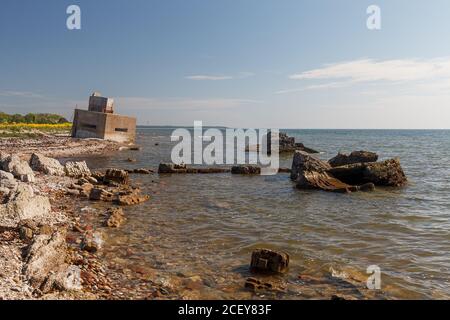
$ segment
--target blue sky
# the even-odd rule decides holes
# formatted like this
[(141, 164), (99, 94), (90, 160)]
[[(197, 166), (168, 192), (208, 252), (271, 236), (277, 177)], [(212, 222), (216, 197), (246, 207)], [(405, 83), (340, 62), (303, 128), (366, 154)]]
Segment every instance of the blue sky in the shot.
[[(321, 0), (213, 0), (93, 0), (87, 1), (44, 0), (2, 0), (0, 6), (0, 110), (8, 112), (55, 112), (70, 117), (75, 106), (85, 108), (90, 94), (94, 89), (116, 99), (117, 112), (137, 116), (139, 124), (162, 125), (192, 125), (194, 120), (203, 120), (205, 125), (221, 125), (237, 127), (306, 128), (450, 128), (450, 19), (450, 2), (446, 0), (423, 1), (391, 0), (387, 1)], [(366, 8), (375, 3), (381, 8), (382, 28), (376, 32), (366, 28)], [(82, 29), (70, 31), (66, 27), (66, 8), (72, 4), (80, 5)]]

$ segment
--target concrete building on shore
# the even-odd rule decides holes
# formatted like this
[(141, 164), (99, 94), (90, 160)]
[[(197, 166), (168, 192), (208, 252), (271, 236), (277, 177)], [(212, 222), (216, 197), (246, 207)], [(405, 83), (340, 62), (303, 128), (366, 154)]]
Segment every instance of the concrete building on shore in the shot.
[(136, 118), (114, 114), (114, 100), (110, 98), (102, 97), (100, 93), (94, 92), (89, 99), (89, 103), (88, 110), (75, 109), (72, 130), (72, 137), (81, 138), (96, 138), (124, 143), (134, 143), (136, 132)]

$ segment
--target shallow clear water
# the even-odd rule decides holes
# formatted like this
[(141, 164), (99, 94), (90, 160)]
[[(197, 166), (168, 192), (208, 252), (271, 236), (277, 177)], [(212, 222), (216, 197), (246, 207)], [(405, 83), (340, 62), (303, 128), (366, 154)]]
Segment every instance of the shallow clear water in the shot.
[[(450, 182), (450, 131), (340, 130), (285, 130), (288, 134), (310, 147), (321, 151), (320, 158), (329, 159), (339, 151), (366, 150), (377, 152), (382, 159), (398, 156), (411, 183), (402, 189), (380, 188), (371, 193), (336, 194), (317, 191), (295, 190), (286, 173), (275, 176), (233, 176), (229, 174), (198, 175), (132, 176), (153, 197), (145, 204), (127, 209), (128, 222), (110, 236), (105, 248), (107, 258), (120, 258), (127, 263), (147, 265), (166, 274), (183, 277), (201, 275), (205, 283), (197, 292), (199, 298), (218, 298), (249, 297), (239, 290), (248, 274), (247, 269), (252, 249), (263, 246), (286, 251), (291, 255), (291, 267), (286, 279), (294, 284), (299, 273), (322, 276), (329, 273), (330, 268), (352, 271), (364, 276), (368, 265), (379, 265), (382, 273), (382, 288), (388, 298), (450, 298)], [(98, 168), (117, 167), (127, 168), (156, 167), (162, 161), (170, 160), (172, 129), (140, 128), (137, 141), (143, 148), (140, 152), (124, 151), (113, 155), (89, 159), (88, 164)], [(289, 292), (279, 298), (315, 298), (314, 294)], [(281, 166), (290, 168), (291, 156), (283, 156)], [(125, 161), (128, 157), (137, 158), (136, 164)]]

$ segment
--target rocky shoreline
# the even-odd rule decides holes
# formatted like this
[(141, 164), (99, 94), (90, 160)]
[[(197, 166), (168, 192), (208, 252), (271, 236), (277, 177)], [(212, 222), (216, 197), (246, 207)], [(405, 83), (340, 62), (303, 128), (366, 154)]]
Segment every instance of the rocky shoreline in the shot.
[[(155, 169), (144, 168), (131, 170), (109, 169), (103, 172), (92, 172), (84, 161), (78, 162), (68, 161), (63, 165), (49, 154), (61, 157), (99, 153), (126, 148), (136, 148), (98, 140), (68, 140), (69, 147), (60, 148), (65, 143), (55, 138), (44, 138), (41, 142), (9, 140), (0, 153), (0, 299), (185, 299), (196, 298), (195, 289), (202, 280), (194, 277), (182, 278), (176, 276), (170, 281), (159, 281), (162, 275), (150, 268), (137, 266), (125, 272), (121, 266), (105, 262), (99, 254), (110, 229), (119, 228), (127, 219), (123, 208), (147, 201), (150, 197), (132, 183), (130, 174), (155, 174)], [(295, 150), (291, 168), (280, 168), (278, 173), (288, 173), (297, 188), (340, 192), (371, 191), (377, 186), (402, 186), (408, 182), (397, 158), (377, 163), (378, 155), (365, 151), (356, 151), (348, 155), (340, 154), (326, 162), (319, 159), (302, 150)], [(259, 175), (262, 169), (254, 166), (237, 166), (230, 168), (190, 168), (184, 165), (161, 163), (157, 174), (232, 174)], [(248, 279), (242, 285), (251, 295), (266, 294), (281, 294), (286, 291), (283, 285), (265, 277), (259, 277), (257, 273)], [(281, 267), (275, 262), (271, 263), (271, 269), (286, 272), (290, 260), (287, 254), (261, 250), (257, 258), (253, 255), (250, 264), (253, 270), (265, 269), (273, 257), (286, 264)], [(335, 277), (323, 278), (302, 274), (298, 276), (300, 285), (290, 285), (290, 290), (315, 292), (322, 286), (335, 286)], [(362, 298), (368, 297), (362, 281), (353, 279), (350, 287)], [(100, 209), (91, 208), (94, 203), (103, 204)], [(333, 298), (333, 294), (321, 293), (322, 297)], [(355, 296), (343, 296), (350, 299)], [(85, 205), (82, 209), (80, 203)]]

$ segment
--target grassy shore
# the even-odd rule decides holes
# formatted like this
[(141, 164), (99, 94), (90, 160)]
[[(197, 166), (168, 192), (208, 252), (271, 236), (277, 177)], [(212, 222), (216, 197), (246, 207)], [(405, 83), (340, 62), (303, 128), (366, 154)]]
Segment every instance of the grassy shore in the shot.
[(26, 137), (31, 138), (36, 137), (47, 134), (52, 134), (50, 135), (59, 134), (67, 134), (71, 131), (72, 123), (68, 122), (65, 122), (67, 123), (49, 124), (21, 123), (0, 123), (0, 138), (3, 137), (7, 138), (10, 137)]

